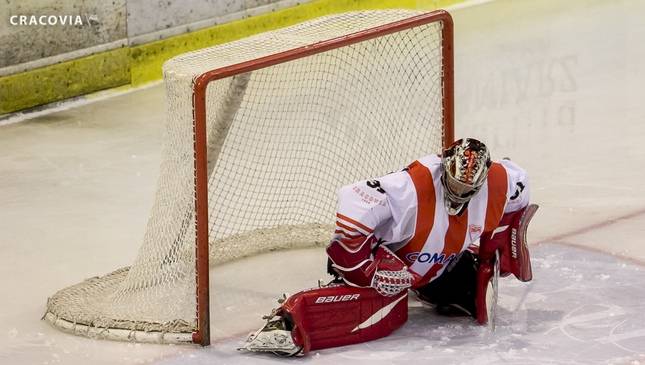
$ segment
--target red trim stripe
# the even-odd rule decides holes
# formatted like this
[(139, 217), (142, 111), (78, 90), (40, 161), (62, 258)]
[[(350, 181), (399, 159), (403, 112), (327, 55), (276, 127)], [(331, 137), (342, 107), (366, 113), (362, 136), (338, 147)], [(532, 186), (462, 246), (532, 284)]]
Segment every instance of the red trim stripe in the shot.
[(417, 195), (417, 208), (416, 227), (414, 235), (408, 243), (397, 251), (397, 256), (405, 261), (409, 266), (414, 262), (406, 260), (407, 254), (414, 252), (419, 252), (425, 244), (432, 229), (435, 217), (435, 205), (436, 201), (434, 185), (432, 175), (429, 169), (418, 161), (415, 161), (409, 166), (407, 171), (415, 187)]
[(337, 226), (349, 231), (359, 233), (359, 234), (363, 234), (363, 233), (358, 231), (356, 228), (346, 225), (339, 221), (336, 221), (336, 224)]
[(354, 225), (359, 228), (364, 230), (369, 233), (373, 233), (373, 229), (355, 220), (343, 215), (337, 212), (336, 216), (341, 219)]
[[(452, 255), (460, 253), (466, 238), (468, 223), (468, 209), (460, 216), (449, 216), (448, 228), (444, 240), (444, 246), (442, 253), (446, 259)], [(435, 277), (439, 270), (446, 265), (442, 263), (438, 263), (433, 265), (427, 273), (422, 278), (421, 282), (428, 282)]]
[(488, 196), (486, 216), (485, 221), (484, 232), (489, 232), (496, 229), (503, 215), (507, 197), (508, 183), (507, 173), (503, 165), (494, 162), (489, 170), (487, 179), (488, 185)]
[(337, 228), (334, 233), (351, 239), (359, 237), (363, 237), (367, 236), (361, 233), (360, 233), (356, 235), (351, 235), (346, 232), (342, 230), (338, 230)]
[(359, 246), (365, 242), (365, 240), (366, 236), (356, 238), (352, 239), (340, 239), (336, 241), (338, 241), (346, 246), (354, 248)]

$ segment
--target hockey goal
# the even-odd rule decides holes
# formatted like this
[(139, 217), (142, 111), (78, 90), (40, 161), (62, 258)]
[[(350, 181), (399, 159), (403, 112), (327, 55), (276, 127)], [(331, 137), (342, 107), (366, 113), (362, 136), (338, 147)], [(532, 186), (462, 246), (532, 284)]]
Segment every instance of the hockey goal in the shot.
[(322, 17), (286, 28), (175, 57), (163, 66), (167, 100), (167, 117), (158, 190), (139, 254), (132, 265), (101, 277), (93, 278), (55, 293), (48, 301), (45, 319), (62, 330), (90, 337), (148, 342), (193, 342), (207, 345), (210, 341), (209, 304), (209, 266), (269, 250), (326, 244), (332, 233), (337, 188), (347, 183), (396, 170), (424, 154), (441, 152), (441, 147), (453, 140), (453, 78), (452, 19), (444, 10), (427, 13), (398, 10), (353, 12)]

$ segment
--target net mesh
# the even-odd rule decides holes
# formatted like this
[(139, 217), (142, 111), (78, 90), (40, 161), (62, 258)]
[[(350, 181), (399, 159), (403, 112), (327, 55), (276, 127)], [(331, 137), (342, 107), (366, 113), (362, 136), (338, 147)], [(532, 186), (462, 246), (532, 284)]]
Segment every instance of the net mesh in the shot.
[[(434, 22), (329, 51), (212, 82), (208, 85), (206, 98), (209, 189), (209, 237), (211, 264), (216, 264), (268, 250), (326, 244), (332, 232), (337, 188), (355, 180), (384, 174), (398, 169), (422, 155), (440, 151), (442, 144), (442, 76), (441, 23)], [(405, 19), (420, 14), (412, 11), (366, 11), (327, 16), (286, 28), (176, 57), (163, 65), (167, 99), (167, 113), (161, 171), (156, 198), (139, 255), (131, 266), (59, 291), (48, 300), (46, 317), (59, 327), (81, 334), (109, 337), (117, 329), (122, 329), (129, 339), (146, 340), (138, 332), (161, 334), (161, 342), (165, 333), (190, 334), (196, 327), (195, 302), (195, 245), (193, 80), (202, 73)], [(172, 338), (189, 341), (189, 337)]]

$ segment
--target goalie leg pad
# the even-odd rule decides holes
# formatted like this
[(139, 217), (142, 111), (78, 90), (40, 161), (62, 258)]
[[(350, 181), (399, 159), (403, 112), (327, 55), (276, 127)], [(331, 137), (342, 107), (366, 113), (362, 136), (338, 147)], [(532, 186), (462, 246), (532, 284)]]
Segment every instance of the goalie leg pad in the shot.
[(494, 259), (495, 251), (499, 251), (501, 271), (501, 276), (515, 275), (521, 281), (526, 282), (532, 280), (532, 274), (530, 258), (526, 236), (529, 223), (538, 208), (536, 204), (532, 204), (516, 212), (505, 214), (499, 224), (499, 227), (491, 233), (485, 234), (480, 238), (479, 258), (481, 263), (490, 262)]
[(499, 224), (499, 228), (488, 234), (484, 234), (480, 239), (479, 258), (480, 263), (477, 274), (476, 303), (476, 319), (481, 324), (486, 324), (488, 320), (486, 297), (489, 283), (494, 274), (497, 264), (502, 277), (512, 274), (519, 280), (525, 282), (532, 280), (532, 272), (527, 240), (526, 236), (529, 223), (539, 207), (535, 204), (531, 204), (516, 212), (505, 214)]
[(282, 304), (281, 314), (291, 324), (293, 341), (297, 345), (303, 348), (304, 353), (314, 350), (360, 343), (384, 337), (388, 335), (403, 325), (407, 320), (408, 313), (407, 290), (390, 297), (383, 296), (371, 288), (359, 288), (343, 285), (334, 285), (321, 288), (311, 289), (300, 292), (290, 297)]
[(489, 319), (488, 317), (489, 307), (493, 303), (488, 303), (488, 297), (491, 293), (487, 292), (490, 290), (489, 286), (492, 276), (493, 278), (496, 263), (494, 261), (480, 264), (476, 277), (476, 293), (475, 300), (476, 314), (475, 316), (478, 323), (484, 325), (488, 323)]

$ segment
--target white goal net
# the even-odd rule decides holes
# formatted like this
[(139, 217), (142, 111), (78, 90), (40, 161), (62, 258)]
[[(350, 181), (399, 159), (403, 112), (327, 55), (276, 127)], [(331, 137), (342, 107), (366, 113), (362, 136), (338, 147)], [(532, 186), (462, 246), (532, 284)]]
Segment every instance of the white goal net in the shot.
[[(421, 19), (422, 13), (402, 10), (353, 12), (322, 17), (301, 24), (175, 57), (164, 65), (167, 113), (160, 177), (155, 201), (139, 253), (132, 265), (61, 290), (48, 299), (45, 318), (60, 329), (86, 336), (152, 342), (191, 342), (198, 326), (196, 264), (196, 227), (206, 219), (211, 265), (274, 249), (325, 245), (332, 234), (337, 189), (346, 183), (398, 170), (424, 154), (440, 152), (445, 138), (451, 138), (452, 107), (452, 54), (446, 54), (446, 17)], [(208, 217), (196, 213), (196, 135), (203, 132), (207, 140)], [(216, 69), (221, 73), (208, 84), (205, 96), (205, 132), (195, 125), (195, 79)], [(325, 44), (324, 52), (311, 51)]]

